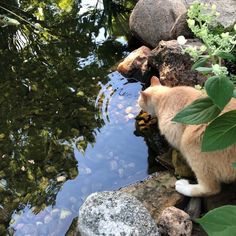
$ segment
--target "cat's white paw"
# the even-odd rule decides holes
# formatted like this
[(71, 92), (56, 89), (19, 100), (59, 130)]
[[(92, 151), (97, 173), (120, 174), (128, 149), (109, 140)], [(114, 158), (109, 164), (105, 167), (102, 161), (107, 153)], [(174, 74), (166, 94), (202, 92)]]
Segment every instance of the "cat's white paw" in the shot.
[(181, 180), (176, 181), (175, 186), (176, 191), (186, 196), (190, 196), (190, 197), (192, 196), (191, 191), (192, 193), (192, 185), (190, 185), (188, 180), (183, 179), (179, 179)]
[(178, 185), (189, 185), (189, 181), (185, 179), (180, 179), (175, 182), (175, 186)]

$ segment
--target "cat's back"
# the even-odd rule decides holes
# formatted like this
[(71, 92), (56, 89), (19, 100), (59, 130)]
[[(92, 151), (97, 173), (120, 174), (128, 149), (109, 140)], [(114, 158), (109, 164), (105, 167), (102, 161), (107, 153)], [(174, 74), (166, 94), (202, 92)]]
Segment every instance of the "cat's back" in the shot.
[(178, 86), (174, 87), (171, 87), (173, 88), (169, 89), (165, 96), (171, 109), (176, 108), (177, 108), (177, 111), (179, 111), (199, 98), (202, 97), (206, 96), (203, 92), (192, 87), (188, 86)]

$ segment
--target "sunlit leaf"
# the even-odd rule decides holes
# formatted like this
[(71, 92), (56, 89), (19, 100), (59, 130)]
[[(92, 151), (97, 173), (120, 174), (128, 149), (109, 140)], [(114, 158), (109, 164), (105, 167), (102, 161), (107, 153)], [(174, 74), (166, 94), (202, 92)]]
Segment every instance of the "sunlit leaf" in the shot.
[(72, 5), (73, 7), (74, 0), (59, 0), (58, 5), (62, 10), (66, 12), (70, 12), (72, 9)]

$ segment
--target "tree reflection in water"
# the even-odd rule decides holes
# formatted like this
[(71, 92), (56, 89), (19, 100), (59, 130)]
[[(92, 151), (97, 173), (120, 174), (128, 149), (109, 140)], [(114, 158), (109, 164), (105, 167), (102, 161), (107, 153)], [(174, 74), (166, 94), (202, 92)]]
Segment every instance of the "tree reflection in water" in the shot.
[[(121, 44), (107, 36), (111, 30), (117, 34), (126, 27), (124, 27), (131, 5), (130, 1), (121, 1), (126, 7), (119, 3), (104, 0), (104, 9), (89, 8), (81, 14), (81, 1), (71, 0), (49, 0), (45, 1), (31, 0), (3, 0), (0, 4), (0, 13), (16, 19), (22, 24), (18, 27), (12, 26), (0, 28), (0, 86), (1, 90), (0, 105), (0, 195), (1, 208), (0, 213), (0, 234), (3, 235), (14, 211), (18, 211), (28, 205), (36, 214), (49, 205), (54, 205), (57, 194), (66, 180), (75, 178), (78, 174), (77, 161), (74, 156), (73, 147), (76, 146), (82, 153), (86, 148), (87, 144), (95, 142), (96, 134), (104, 123), (101, 114), (101, 110), (94, 105), (100, 89), (99, 82), (106, 82), (108, 70), (122, 57), (124, 49)], [(98, 42), (102, 29), (105, 33), (102, 42)], [(17, 15), (11, 14), (10, 11)]]

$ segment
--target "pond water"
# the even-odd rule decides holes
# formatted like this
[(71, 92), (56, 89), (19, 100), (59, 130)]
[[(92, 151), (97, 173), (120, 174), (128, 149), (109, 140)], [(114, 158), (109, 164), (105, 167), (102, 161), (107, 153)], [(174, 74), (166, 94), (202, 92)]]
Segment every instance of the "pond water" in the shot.
[(128, 8), (132, 7), (132, 1), (124, 1), (126, 8), (106, 0), (96, 5), (97, 1), (49, 0), (44, 2), (38, 1), (11, 0), (0, 2), (0, 13), (17, 20), (22, 24), (18, 26), (0, 27), (0, 85), (1, 89), (0, 108), (0, 235), (65, 235), (72, 221), (78, 214), (78, 210), (86, 197), (92, 192), (116, 189), (145, 178), (148, 172), (148, 149), (142, 137), (135, 136), (135, 118), (140, 111), (136, 103), (141, 87), (141, 83), (131, 83), (121, 76), (115, 69), (117, 62), (126, 56), (128, 52), (126, 40), (123, 36), (127, 27)]

